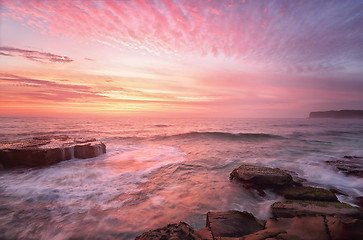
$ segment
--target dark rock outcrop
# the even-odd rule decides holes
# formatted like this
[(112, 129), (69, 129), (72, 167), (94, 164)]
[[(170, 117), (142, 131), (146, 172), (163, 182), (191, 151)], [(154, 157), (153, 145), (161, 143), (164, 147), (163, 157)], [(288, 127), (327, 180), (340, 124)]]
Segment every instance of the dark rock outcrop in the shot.
[(302, 200), (321, 201), (326, 201), (337, 202), (338, 200), (335, 194), (332, 192), (328, 190), (321, 188), (309, 187), (300, 186), (296, 187), (289, 187), (284, 189), (279, 193), (287, 199), (292, 200)]
[(344, 156), (344, 158), (339, 160), (337, 160), (325, 161), (325, 163), (336, 168), (338, 171), (342, 172), (347, 175), (350, 175), (359, 177), (363, 177), (363, 159), (362, 157), (352, 156)]
[(234, 179), (242, 183), (244, 187), (249, 188), (253, 188), (261, 191), (262, 190), (268, 188), (274, 189), (278, 189), (293, 185), (294, 183), (292, 176), (288, 173), (284, 171), (277, 168), (272, 168), (261, 166), (244, 164), (239, 167), (233, 170), (230, 175), (230, 179)]
[(363, 118), (363, 110), (342, 110), (338, 111), (328, 111), (312, 112), (309, 114), (309, 118), (338, 118), (342, 119), (347, 118)]
[(342, 216), (361, 217), (359, 209), (355, 207), (349, 205), (345, 203), (335, 202), (310, 201), (288, 200), (284, 202), (276, 202), (270, 206), (274, 217), (279, 218), (277, 217), (289, 218), (297, 216), (310, 215), (323, 215)]
[(4, 169), (20, 167), (39, 167), (46, 166), (70, 159), (74, 156), (74, 157), (83, 159), (95, 157), (106, 152), (106, 148), (105, 144), (94, 139), (74, 139), (64, 135), (59, 135), (57, 136), (51, 136), (35, 137), (29, 140), (25, 140), (11, 143), (4, 143), (0, 145), (0, 166), (2, 165)]
[(232, 211), (228, 211), (224, 212), (207, 212), (207, 220), (206, 225), (211, 231), (213, 238), (217, 239), (225, 237), (241, 237), (248, 234), (264, 229), (262, 222), (258, 220), (250, 213), (246, 212)]
[[(357, 219), (336, 217), (321, 215), (323, 216), (302, 216), (290, 218), (285, 218), (269, 219), (266, 224), (266, 232), (278, 233), (279, 234), (272, 236), (275, 239), (318, 240), (341, 240), (362, 239), (363, 233), (363, 221)], [(242, 239), (249, 240), (266, 239), (264, 238), (251, 238), (247, 236)], [(280, 233), (276, 230), (285, 231)]]
[(135, 238), (135, 240), (160, 240), (165, 239), (165, 240), (169, 239), (180, 240), (201, 240), (200, 236), (186, 223), (182, 222), (180, 222), (176, 224), (169, 224), (165, 227), (143, 233), (143, 234)]

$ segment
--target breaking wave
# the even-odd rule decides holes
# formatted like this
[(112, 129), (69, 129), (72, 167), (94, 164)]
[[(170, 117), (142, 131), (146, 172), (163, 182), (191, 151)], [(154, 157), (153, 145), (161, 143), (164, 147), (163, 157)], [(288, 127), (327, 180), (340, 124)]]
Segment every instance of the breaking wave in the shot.
[(218, 132), (202, 132), (195, 131), (191, 132), (183, 133), (169, 136), (160, 136), (156, 138), (210, 138), (220, 140), (261, 140), (278, 139), (282, 139), (283, 137), (278, 135), (261, 133), (240, 133)]

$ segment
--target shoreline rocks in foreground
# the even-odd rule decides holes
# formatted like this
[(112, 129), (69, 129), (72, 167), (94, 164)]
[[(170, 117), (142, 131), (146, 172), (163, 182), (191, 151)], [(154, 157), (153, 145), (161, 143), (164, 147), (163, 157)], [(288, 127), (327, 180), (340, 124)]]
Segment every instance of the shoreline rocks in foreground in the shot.
[(230, 179), (241, 183), (243, 187), (256, 189), (260, 193), (267, 189), (271, 190), (287, 199), (281, 202), (276, 202), (271, 205), (271, 209), (273, 217), (266, 221), (255, 218), (251, 213), (235, 211), (234, 210), (223, 212), (208, 212), (206, 219), (206, 227), (202, 229), (196, 230), (192, 229), (188, 224), (181, 222), (178, 224), (169, 224), (168, 226), (144, 233), (135, 239), (138, 240), (155, 239), (221, 240), (297, 240), (346, 240), (363, 239), (363, 217), (362, 213), (359, 209), (348, 204), (339, 202), (334, 192), (326, 189), (308, 186), (304, 186), (300, 183), (294, 182), (292, 176), (286, 171), (280, 169), (244, 164), (233, 170), (230, 175)]
[(230, 180), (235, 180), (242, 183), (243, 187), (248, 188), (253, 188), (257, 190), (262, 193), (264, 189), (273, 189), (277, 190), (283, 187), (293, 186), (295, 183), (293, 180), (292, 176), (288, 173), (284, 171), (277, 168), (272, 168), (247, 164), (244, 164), (239, 167), (233, 170), (230, 176)]
[(71, 138), (65, 135), (58, 135), (54, 136), (33, 137), (32, 139), (8, 143), (2, 143), (0, 146), (0, 168), (7, 169), (25, 167), (25, 168), (34, 167), (41, 167), (72, 159), (73, 157), (81, 159), (96, 157), (106, 152), (106, 145), (103, 143), (93, 138), (89, 139), (79, 138)]
[(362, 220), (345, 217), (338, 217), (322, 215), (310, 215), (298, 216), (287, 218), (271, 218), (267, 221), (263, 221), (255, 218), (251, 213), (235, 211), (228, 211), (224, 212), (208, 212), (207, 217), (206, 228), (195, 230), (186, 223), (182, 222), (168, 225), (158, 229), (146, 232), (134, 239), (137, 240), (165, 240), (169, 239), (178, 240), (268, 240), (358, 240), (363, 239), (363, 222)]

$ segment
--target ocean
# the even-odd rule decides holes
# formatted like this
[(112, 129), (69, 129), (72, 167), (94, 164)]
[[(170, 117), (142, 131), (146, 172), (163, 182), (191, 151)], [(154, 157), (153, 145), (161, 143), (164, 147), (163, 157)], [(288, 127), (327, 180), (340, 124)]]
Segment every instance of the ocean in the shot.
[(345, 175), (324, 162), (338, 160), (346, 156), (363, 156), (363, 120), (317, 119), (166, 119), (128, 118), (97, 118), (93, 119), (69, 118), (9, 118), (1, 117), (0, 122), (0, 141), (4, 142), (47, 135), (67, 135), (71, 137), (92, 137), (104, 142), (107, 147), (107, 153), (98, 157), (84, 160), (74, 159), (43, 168), (6, 170), (0, 171), (0, 239), (132, 239), (143, 232), (181, 221), (186, 222), (196, 229), (205, 227), (206, 212), (232, 210), (247, 211), (259, 218), (266, 219), (270, 217), (269, 205), (282, 198), (269, 191), (264, 197), (252, 190), (246, 190), (236, 183), (229, 180), (229, 174), (235, 168), (244, 163), (248, 163), (288, 170), (295, 178), (311, 186), (336, 189), (348, 195), (338, 195), (339, 201), (354, 204), (354, 197), (363, 196), (363, 178)]

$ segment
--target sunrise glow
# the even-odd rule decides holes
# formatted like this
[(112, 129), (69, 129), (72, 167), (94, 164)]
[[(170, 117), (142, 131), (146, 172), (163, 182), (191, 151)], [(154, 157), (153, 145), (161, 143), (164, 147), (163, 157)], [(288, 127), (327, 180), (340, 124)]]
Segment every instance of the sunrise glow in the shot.
[(0, 50), (0, 114), (4, 116), (23, 115), (38, 116), (90, 115), (220, 117), (305, 117), (309, 111), (319, 110), (358, 109), (362, 107), (363, 97), (363, 60), (362, 1), (221, 1), (217, 0), (183, 1), (174, 0), (100, 1), (78, 1), (68, 0), (52, 1), (4, 0), (1, 3)]

